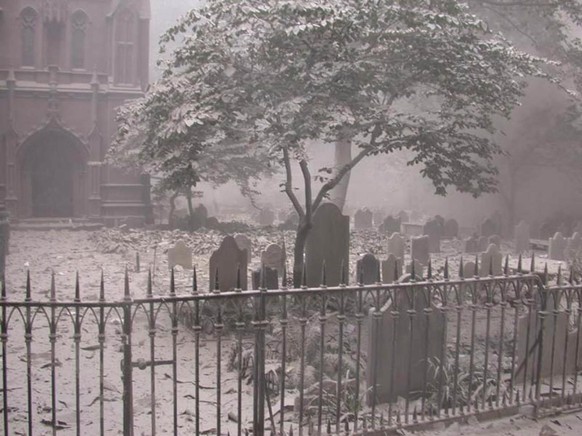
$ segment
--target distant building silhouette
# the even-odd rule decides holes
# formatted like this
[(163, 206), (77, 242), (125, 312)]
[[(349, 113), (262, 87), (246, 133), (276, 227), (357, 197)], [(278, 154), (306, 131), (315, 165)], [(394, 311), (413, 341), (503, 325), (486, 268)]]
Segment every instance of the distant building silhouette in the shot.
[(148, 179), (138, 174), (130, 174), (104, 164), (104, 157), (116, 130), (115, 109), (125, 101), (142, 95), (148, 84), (148, 68), (150, 5), (148, 0), (0, 0), (0, 202), (5, 202), (13, 217), (22, 218), (41, 217), (82, 217), (97, 218), (110, 223), (126, 218), (140, 222), (148, 220), (150, 212)]

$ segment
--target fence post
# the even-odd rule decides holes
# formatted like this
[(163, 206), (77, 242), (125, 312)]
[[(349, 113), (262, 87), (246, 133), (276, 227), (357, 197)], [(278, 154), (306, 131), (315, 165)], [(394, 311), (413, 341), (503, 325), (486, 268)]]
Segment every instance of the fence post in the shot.
[(123, 355), (122, 368), (123, 392), (123, 416), (124, 420), (123, 429), (124, 427), (123, 436), (133, 436), (133, 404), (132, 381), (132, 357), (131, 342), (132, 320), (132, 304), (129, 289), (129, 281), (127, 268), (125, 274), (124, 294), (123, 315)]
[(9, 215), (3, 203), (0, 202), (0, 277), (4, 277), (5, 267), (5, 258), (8, 253), (9, 239)]
[(265, 337), (266, 315), (266, 287), (264, 286), (265, 274), (264, 265), (261, 270), (261, 284), (260, 295), (258, 298), (256, 309), (256, 319), (254, 323), (255, 329), (255, 348), (254, 371), (253, 427), (253, 435), (264, 435), (265, 399)]

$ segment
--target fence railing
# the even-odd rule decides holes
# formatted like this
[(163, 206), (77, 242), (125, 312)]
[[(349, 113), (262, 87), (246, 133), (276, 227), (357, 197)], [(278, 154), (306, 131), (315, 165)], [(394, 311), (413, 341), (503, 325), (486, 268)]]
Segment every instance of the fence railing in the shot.
[(527, 403), (537, 410), (564, 409), (582, 405), (578, 377), (582, 352), (580, 333), (582, 286), (567, 281), (559, 274), (552, 286), (532, 273), (510, 272), (506, 266), (504, 275), (449, 279), (446, 267), (444, 277), (403, 283), (291, 289), (198, 293), (194, 272), (191, 293), (177, 295), (173, 275), (167, 295), (153, 295), (150, 279), (145, 298), (131, 299), (127, 272), (122, 301), (106, 301), (102, 278), (99, 295), (93, 302), (82, 299), (78, 280), (72, 301), (57, 301), (54, 277), (46, 301), (34, 301), (29, 279), (23, 301), (3, 285), (0, 302), (0, 337), (2, 349), (2, 422), (4, 435), (68, 432), (72, 434), (206, 434), (357, 434), (500, 411), (510, 412)]

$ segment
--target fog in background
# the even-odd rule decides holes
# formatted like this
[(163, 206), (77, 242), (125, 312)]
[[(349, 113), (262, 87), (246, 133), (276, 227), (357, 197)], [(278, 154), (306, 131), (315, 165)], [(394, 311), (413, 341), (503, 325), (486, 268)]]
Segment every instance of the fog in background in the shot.
[[(420, 175), (420, 167), (406, 167), (407, 157), (405, 153), (401, 153), (369, 158), (361, 163), (352, 171), (346, 205), (345, 213), (364, 206), (389, 213), (404, 209), (420, 211), (428, 215), (440, 214), (446, 217), (455, 217), (463, 226), (473, 226), (498, 209), (508, 222), (512, 214), (515, 222), (524, 219), (535, 225), (558, 214), (582, 217), (582, 178), (578, 178), (573, 171), (565, 171), (563, 163), (532, 159), (528, 150), (555, 139), (548, 137), (548, 132), (556, 129), (557, 118), (567, 106), (566, 98), (554, 87), (544, 83), (532, 82), (521, 107), (516, 110), (510, 122), (503, 122), (503, 134), (497, 139), (509, 154), (498, 158), (497, 162), (500, 173), (499, 194), (482, 196), (475, 200), (469, 195), (456, 193), (453, 188), (447, 197), (436, 196), (431, 183)], [(151, 26), (151, 76), (153, 81), (160, 76), (160, 70), (154, 65), (160, 56), (158, 42), (163, 32), (192, 7), (198, 7), (204, 2), (200, 0), (151, 0), (152, 17)], [(221, 212), (214, 209), (235, 206), (252, 209), (250, 202), (242, 197), (234, 184), (214, 189), (204, 183), (197, 187), (205, 193), (201, 201), (214, 213)], [(269, 206), (279, 209), (290, 209), (290, 202), (278, 187), (283, 178), (283, 173), (256, 186), (262, 194), (255, 200), (259, 206)], [(333, 161), (334, 149), (333, 144), (319, 144), (311, 147), (311, 167), (314, 175), (319, 167), (330, 166)], [(511, 174), (513, 174), (513, 212), (509, 200), (512, 191)], [(517, 40), (518, 47), (527, 48), (522, 41)], [(568, 146), (578, 146), (576, 141)]]

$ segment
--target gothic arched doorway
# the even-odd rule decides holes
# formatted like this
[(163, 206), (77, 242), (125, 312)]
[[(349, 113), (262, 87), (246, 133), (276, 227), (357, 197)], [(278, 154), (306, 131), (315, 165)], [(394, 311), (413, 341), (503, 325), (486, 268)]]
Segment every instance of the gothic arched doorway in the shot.
[(69, 217), (82, 216), (84, 212), (84, 199), (85, 195), (84, 182), (86, 157), (83, 152), (83, 146), (76, 138), (64, 131), (58, 130), (46, 130), (35, 135), (27, 141), (24, 145), (21, 157), (21, 215), (25, 217)]

